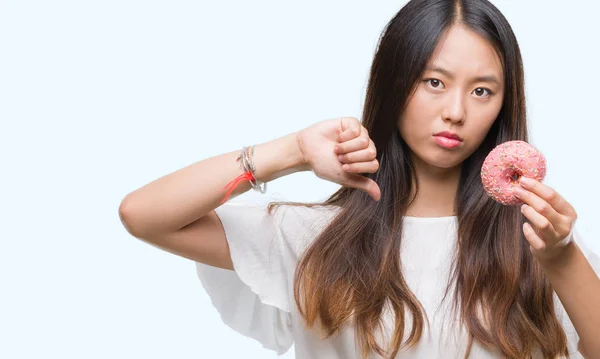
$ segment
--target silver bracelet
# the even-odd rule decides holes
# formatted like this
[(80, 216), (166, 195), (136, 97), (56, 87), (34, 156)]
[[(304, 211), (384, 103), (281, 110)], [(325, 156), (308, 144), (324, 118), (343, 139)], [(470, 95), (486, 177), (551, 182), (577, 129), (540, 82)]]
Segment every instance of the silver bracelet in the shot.
[[(251, 172), (254, 178), (254, 173), (256, 170), (253, 159), (254, 153), (254, 145), (249, 147), (243, 147), (238, 158), (241, 160), (241, 165), (245, 172)], [(257, 180), (250, 180), (250, 184), (254, 190), (262, 193), (266, 193), (267, 183), (261, 181)]]

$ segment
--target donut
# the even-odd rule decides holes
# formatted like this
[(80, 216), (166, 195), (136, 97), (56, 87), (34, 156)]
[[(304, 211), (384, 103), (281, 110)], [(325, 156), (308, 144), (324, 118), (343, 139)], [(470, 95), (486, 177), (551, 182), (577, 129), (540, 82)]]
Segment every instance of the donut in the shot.
[(526, 142), (517, 140), (515, 141), (508, 141), (496, 146), (487, 156), (481, 168), (481, 179), (485, 190), (494, 200), (505, 205), (519, 205), (523, 203), (514, 193), (514, 187), (519, 186), (519, 178), (523, 176), (537, 180), (542, 181), (546, 174), (546, 160), (542, 153), (533, 146)]

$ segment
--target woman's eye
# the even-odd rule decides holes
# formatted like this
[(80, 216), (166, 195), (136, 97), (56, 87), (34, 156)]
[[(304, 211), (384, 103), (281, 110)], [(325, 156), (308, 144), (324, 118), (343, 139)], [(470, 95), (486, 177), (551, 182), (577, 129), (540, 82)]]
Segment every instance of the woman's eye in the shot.
[[(475, 93), (477, 97), (481, 97), (483, 98), (491, 96), (493, 94), (492, 91), (486, 88), (478, 88), (474, 90), (474, 94)], [(485, 94), (486, 96), (484, 96)], [(487, 92), (487, 95), (486, 94)]]
[(424, 81), (430, 85), (430, 87), (431, 87), (435, 89), (443, 88), (443, 84), (440, 80), (436, 79), (428, 79)]
[[(473, 92), (476, 96), (482, 98), (486, 98), (492, 95), (493, 95), (493, 93), (490, 89), (486, 88), (478, 88), (473, 91)], [(442, 81), (437, 79), (427, 79), (423, 81), (426, 82), (431, 88), (436, 89), (440, 89), (444, 88), (444, 85)]]

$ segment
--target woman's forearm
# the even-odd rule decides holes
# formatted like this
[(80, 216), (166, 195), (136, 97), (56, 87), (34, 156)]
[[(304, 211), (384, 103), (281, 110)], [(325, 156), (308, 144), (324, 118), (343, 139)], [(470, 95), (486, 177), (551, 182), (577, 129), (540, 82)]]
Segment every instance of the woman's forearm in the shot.
[[(218, 207), (226, 192), (223, 188), (231, 181), (243, 173), (240, 162), (236, 160), (241, 150), (236, 151), (205, 159), (157, 179), (130, 193), (123, 200), (119, 209), (121, 220), (129, 232), (136, 236), (142, 237), (149, 234), (171, 233), (180, 229), (202, 217), (212, 210)], [(285, 175), (306, 169), (298, 143), (296, 134), (294, 133), (255, 146), (253, 160), (256, 168), (255, 175), (258, 180), (268, 182)], [(251, 186), (248, 181), (242, 181), (235, 189), (230, 198), (249, 190)]]
[(542, 267), (554, 290), (560, 299), (580, 338), (580, 345), (586, 358), (600, 358), (600, 280), (581, 250), (574, 241), (571, 241), (565, 251), (564, 255), (561, 255), (558, 263), (541, 263)]

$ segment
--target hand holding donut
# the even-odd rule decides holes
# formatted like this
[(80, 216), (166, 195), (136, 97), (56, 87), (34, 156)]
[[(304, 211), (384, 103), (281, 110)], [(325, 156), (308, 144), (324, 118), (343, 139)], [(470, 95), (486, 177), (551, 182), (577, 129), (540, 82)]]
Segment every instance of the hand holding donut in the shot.
[(381, 198), (380, 189), (376, 182), (371, 179), (361, 175), (361, 173), (375, 173), (379, 168), (379, 164), (376, 158), (376, 148), (368, 133), (359, 120), (353, 117), (344, 117), (340, 118), (321, 121), (297, 133), (299, 146), (307, 164), (318, 177), (348, 187), (356, 188), (364, 191), (377, 201)]
[(577, 216), (573, 207), (553, 189), (546, 185), (541, 183), (546, 173), (546, 162), (544, 156), (535, 148), (526, 142), (522, 141), (509, 141), (496, 146), (486, 158), (482, 167), (481, 176), (484, 188), (493, 199), (505, 205), (521, 205), (522, 214), (532, 223), (524, 223), (523, 228), (524, 234), (530, 245), (532, 252), (538, 259), (551, 260), (559, 257), (560, 253), (572, 239), (572, 229)]
[(561, 196), (553, 189), (537, 180), (525, 177), (521, 177), (519, 182), (520, 186), (516, 188), (515, 194), (525, 203), (521, 206), (521, 211), (529, 220), (533, 226), (528, 223), (524, 223), (523, 230), (526, 238), (530, 243), (532, 252), (538, 259), (551, 260), (558, 258), (568, 243), (572, 241), (572, 229), (577, 218), (577, 214), (573, 207)]

